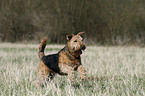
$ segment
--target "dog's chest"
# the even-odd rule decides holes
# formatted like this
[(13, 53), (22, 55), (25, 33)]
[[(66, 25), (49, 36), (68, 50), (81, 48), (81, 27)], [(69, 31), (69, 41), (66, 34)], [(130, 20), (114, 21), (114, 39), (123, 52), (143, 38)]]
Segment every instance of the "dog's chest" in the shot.
[(66, 62), (68, 65), (74, 67), (74, 68), (80, 65), (80, 60), (76, 60), (70, 61), (70, 60)]
[(65, 64), (74, 68), (79, 66), (80, 64), (81, 66), (81, 61), (80, 57), (78, 58), (72, 58), (67, 55), (66, 54), (62, 52), (59, 57), (59, 63), (61, 64)]

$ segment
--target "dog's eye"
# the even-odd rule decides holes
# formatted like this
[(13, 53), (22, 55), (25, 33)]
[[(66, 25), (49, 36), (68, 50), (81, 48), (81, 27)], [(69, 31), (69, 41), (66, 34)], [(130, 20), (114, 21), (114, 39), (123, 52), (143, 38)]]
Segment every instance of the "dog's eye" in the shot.
[(73, 41), (76, 42), (77, 42), (77, 40)]

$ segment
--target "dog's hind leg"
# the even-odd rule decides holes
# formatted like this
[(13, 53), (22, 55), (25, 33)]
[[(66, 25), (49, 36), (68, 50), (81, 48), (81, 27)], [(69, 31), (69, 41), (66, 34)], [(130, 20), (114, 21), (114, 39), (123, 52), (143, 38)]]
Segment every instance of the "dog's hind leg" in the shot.
[(38, 67), (38, 75), (37, 79), (38, 83), (37, 81), (38, 84), (36, 85), (41, 86), (43, 85), (44, 86), (46, 82), (50, 81), (52, 78), (53, 80), (53, 78), (55, 74), (55, 73), (52, 72), (43, 62), (44, 61), (41, 61)]

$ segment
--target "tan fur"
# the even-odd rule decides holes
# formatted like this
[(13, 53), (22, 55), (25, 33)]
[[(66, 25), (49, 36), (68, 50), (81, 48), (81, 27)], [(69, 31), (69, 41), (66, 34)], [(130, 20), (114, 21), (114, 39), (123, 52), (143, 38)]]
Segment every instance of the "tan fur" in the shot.
[(40, 59), (44, 56), (44, 52), (40, 52), (40, 51), (42, 48), (42, 46), (46, 46), (47, 41), (47, 37), (44, 37), (41, 42), (38, 49), (38, 55)]
[[(82, 41), (83, 39), (80, 35), (84, 33), (85, 32), (81, 32), (76, 35), (73, 34), (67, 35), (67, 41), (68, 39), (67, 45), (64, 49), (59, 52), (59, 57), (58, 64), (60, 71), (60, 75), (68, 74), (68, 76), (71, 81), (75, 81), (75, 71), (78, 71), (79, 75), (82, 80), (85, 80), (85, 72), (86, 72), (84, 67), (82, 65), (80, 55), (81, 55), (80, 50), (82, 50), (83, 47), (83, 50), (86, 48)], [(38, 81), (39, 85), (43, 83), (44, 85), (44, 83), (46, 80), (46, 79), (50, 80), (50, 73), (53, 77), (55, 74), (55, 72), (49, 68), (44, 64), (42, 60), (40, 60), (40, 63), (38, 67), (38, 78), (37, 82)], [(44, 52), (40, 52), (40, 51), (42, 48), (42, 46), (46, 46), (47, 38), (43, 38), (43, 40), (42, 40), (38, 50), (38, 55), (40, 59), (44, 56)]]

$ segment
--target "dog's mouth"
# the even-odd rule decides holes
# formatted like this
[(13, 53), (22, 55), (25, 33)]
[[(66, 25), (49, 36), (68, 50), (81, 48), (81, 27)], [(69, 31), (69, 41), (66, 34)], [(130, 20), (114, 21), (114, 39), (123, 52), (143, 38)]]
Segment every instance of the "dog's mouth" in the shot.
[(75, 52), (79, 55), (83, 54), (82, 53), (82, 50), (76, 50)]
[[(86, 48), (87, 47), (83, 46), (79, 49), (74, 50), (74, 51), (77, 56), (82, 54), (82, 51), (86, 49)], [(74, 47), (74, 49), (75, 49), (75, 48)]]

